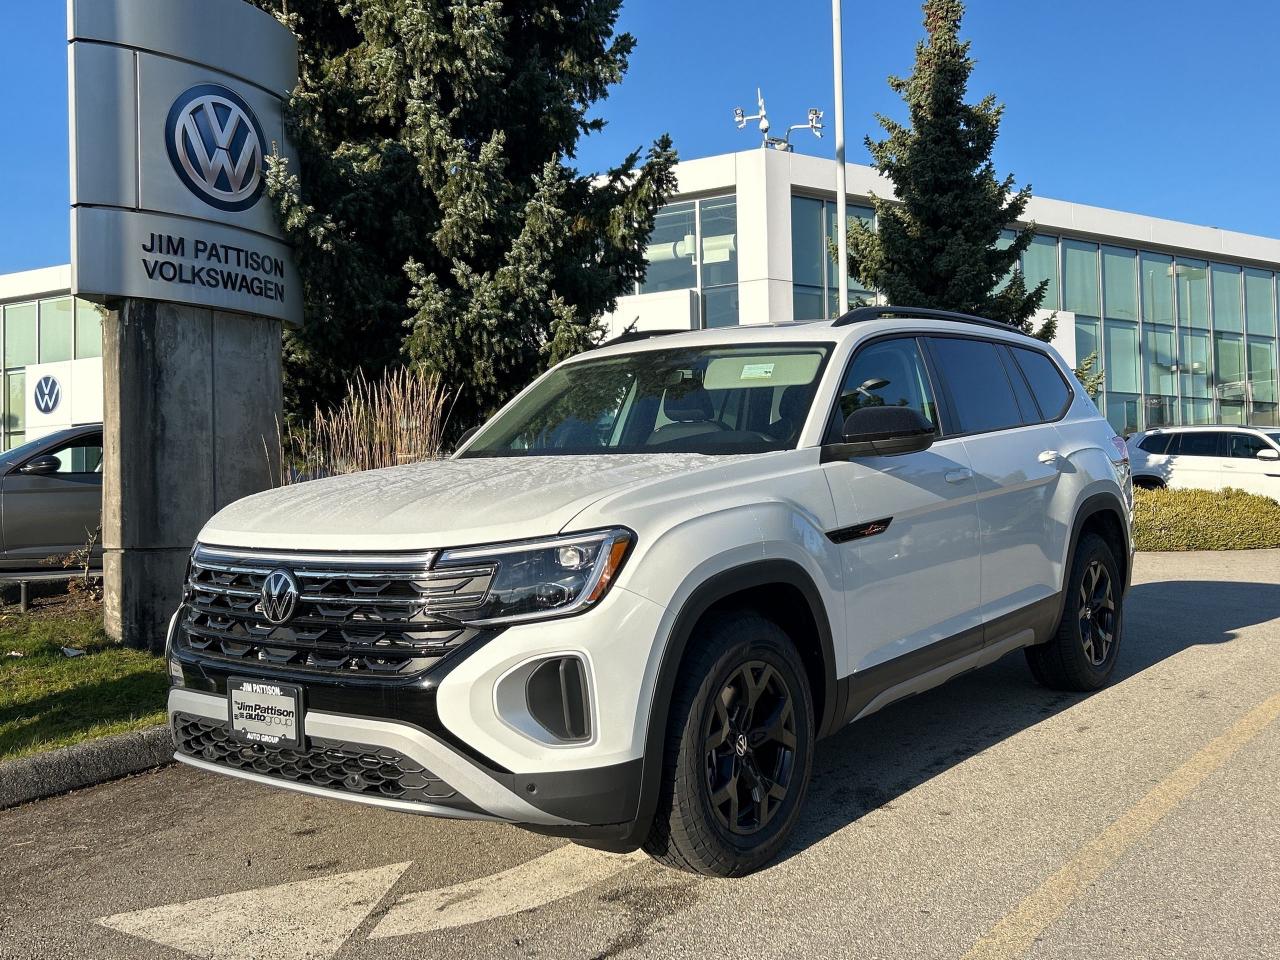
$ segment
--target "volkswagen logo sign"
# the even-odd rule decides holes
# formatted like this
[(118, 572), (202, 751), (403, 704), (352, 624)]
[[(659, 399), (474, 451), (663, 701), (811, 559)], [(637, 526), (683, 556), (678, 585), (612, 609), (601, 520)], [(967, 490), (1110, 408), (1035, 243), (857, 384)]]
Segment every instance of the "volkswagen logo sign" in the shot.
[(265, 141), (261, 127), (248, 104), (235, 92), (219, 84), (205, 83), (188, 88), (174, 101), (166, 120), (165, 137), (168, 156), (178, 177), (201, 200), (221, 210), (235, 212), (246, 210), (257, 202), (265, 185)]
[(36, 383), (33, 397), (36, 410), (40, 413), (46, 415), (53, 413), (59, 405), (61, 397), (61, 390), (59, 382), (52, 376), (43, 376)]
[(295, 611), (300, 593), (297, 581), (291, 571), (283, 568), (278, 568), (267, 575), (261, 589), (259, 607), (266, 620), (274, 625), (282, 625), (291, 619)]

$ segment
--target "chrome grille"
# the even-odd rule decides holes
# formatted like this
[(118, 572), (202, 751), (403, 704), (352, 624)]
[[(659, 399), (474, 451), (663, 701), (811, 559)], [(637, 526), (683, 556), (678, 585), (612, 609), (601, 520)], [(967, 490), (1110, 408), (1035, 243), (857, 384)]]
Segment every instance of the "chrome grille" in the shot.
[[(475, 633), (449, 615), (482, 604), (496, 569), (491, 563), (432, 570), (435, 553), (393, 554), (348, 554), (254, 552), (199, 545), (193, 555), (188, 578), (184, 622), (185, 645), (193, 651), (239, 663), (254, 662), (299, 669), (347, 673), (405, 674), (420, 671)], [(262, 584), (271, 572), (282, 567), (292, 572), (300, 591), (293, 617), (279, 626), (266, 621), (260, 607)]]

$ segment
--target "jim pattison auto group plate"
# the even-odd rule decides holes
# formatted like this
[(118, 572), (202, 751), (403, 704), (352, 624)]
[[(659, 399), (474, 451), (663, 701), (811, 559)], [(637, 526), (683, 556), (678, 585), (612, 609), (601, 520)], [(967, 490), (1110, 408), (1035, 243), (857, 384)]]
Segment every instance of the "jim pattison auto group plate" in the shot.
[(300, 688), (293, 685), (242, 679), (230, 679), (228, 683), (230, 722), (235, 735), (246, 741), (275, 746), (301, 746), (300, 718)]

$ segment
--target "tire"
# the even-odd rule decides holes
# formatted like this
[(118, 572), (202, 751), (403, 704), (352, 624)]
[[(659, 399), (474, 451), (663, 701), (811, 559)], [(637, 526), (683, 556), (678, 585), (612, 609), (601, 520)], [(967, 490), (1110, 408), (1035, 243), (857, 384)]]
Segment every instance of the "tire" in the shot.
[[(799, 815), (810, 776), (815, 736), (813, 701), (804, 667), (790, 637), (774, 623), (749, 611), (718, 616), (692, 639), (694, 646), (676, 682), (669, 717), (658, 806), (644, 849), (657, 861), (672, 867), (709, 876), (732, 877), (752, 873), (775, 857), (787, 839)], [(754, 715), (762, 706), (769, 711), (763, 716)]]
[(1108, 683), (1114, 670), (1123, 630), (1123, 583), (1117, 562), (1108, 543), (1097, 534), (1087, 533), (1081, 539), (1073, 557), (1066, 587), (1063, 614), (1055, 634), (1048, 642), (1025, 649), (1026, 657), (1033, 676), (1042, 685), (1056, 690), (1088, 692), (1099, 689)]
[(1137, 488), (1147, 490), (1161, 490), (1165, 489), (1166, 485), (1161, 479), (1143, 476), (1133, 478), (1133, 485)]

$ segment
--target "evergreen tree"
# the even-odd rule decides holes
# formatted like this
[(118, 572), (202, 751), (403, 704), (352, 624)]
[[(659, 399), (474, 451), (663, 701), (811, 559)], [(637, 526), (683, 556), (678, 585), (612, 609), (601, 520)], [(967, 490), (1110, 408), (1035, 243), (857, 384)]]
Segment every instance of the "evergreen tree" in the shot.
[(456, 432), (497, 407), (549, 364), (591, 345), (600, 335), (595, 320), (644, 274), (644, 251), (658, 207), (674, 186), (674, 152), (666, 135), (598, 178), (581, 174), (573, 165), (578, 140), (605, 126), (592, 110), (625, 73), (635, 39), (614, 32), (622, 0), (251, 0), (291, 26), (300, 41), (300, 80), (289, 107), (290, 134), (298, 155), (298, 170), (273, 161), (268, 182), (303, 279), (306, 326), (286, 339), (287, 399), (293, 412), (333, 400), (356, 369), (372, 373), (405, 360), (423, 365), (459, 391), (452, 422)]
[[(1031, 194), (1030, 186), (1015, 190), (1013, 175), (998, 178), (991, 158), (1003, 109), (990, 94), (974, 105), (964, 100), (974, 61), (969, 56), (969, 44), (957, 36), (964, 10), (962, 0), (928, 0), (923, 5), (926, 38), (917, 44), (914, 70), (910, 78), (889, 77), (889, 84), (907, 104), (909, 123), (905, 126), (877, 113), (877, 120), (888, 135), (882, 140), (865, 139), (876, 169), (893, 183), (897, 199), (873, 198), (878, 226), (874, 230), (856, 219), (849, 226), (849, 270), (863, 285), (881, 292), (891, 304), (947, 309), (983, 315), (1028, 331), (1047, 287), (1046, 281), (1028, 291), (1018, 264), (1034, 235), (1034, 225), (1022, 227), (1008, 246), (1000, 246), (1001, 231), (1021, 218)], [(1053, 338), (1052, 319), (1036, 333), (1045, 340)]]

